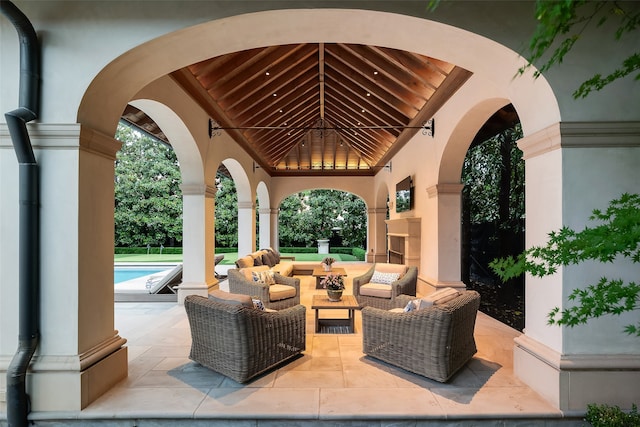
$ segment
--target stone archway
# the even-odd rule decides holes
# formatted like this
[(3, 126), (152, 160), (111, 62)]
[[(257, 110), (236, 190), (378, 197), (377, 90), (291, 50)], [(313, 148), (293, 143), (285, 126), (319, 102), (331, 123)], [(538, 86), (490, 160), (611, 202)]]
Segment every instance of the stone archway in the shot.
[(170, 142), (178, 158), (182, 180), (181, 188), (183, 192), (183, 263), (184, 267), (183, 280), (191, 290), (201, 284), (200, 288), (206, 289), (206, 284), (215, 282), (213, 269), (214, 265), (213, 258), (214, 254), (212, 210), (213, 204), (212, 190), (206, 186), (202, 162), (194, 138), (185, 124), (178, 115), (167, 106), (157, 101), (148, 99), (137, 99), (129, 103), (143, 111), (158, 124)]

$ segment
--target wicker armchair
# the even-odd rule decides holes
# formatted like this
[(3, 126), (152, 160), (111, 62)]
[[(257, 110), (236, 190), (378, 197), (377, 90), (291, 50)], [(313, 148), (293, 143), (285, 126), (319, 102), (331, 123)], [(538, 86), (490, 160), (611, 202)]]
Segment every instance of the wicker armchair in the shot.
[(388, 266), (398, 266), (393, 264), (374, 264), (366, 273), (353, 279), (353, 293), (359, 303), (363, 306), (370, 306), (388, 310), (397, 306), (395, 299), (402, 294), (416, 296), (417, 274), (417, 267), (413, 266), (406, 267), (406, 272), (400, 279), (391, 283), (390, 295), (385, 297), (366, 295), (361, 295), (360, 288), (370, 283), (377, 266), (388, 268)]
[(276, 312), (263, 311), (255, 308), (221, 302), (195, 295), (186, 296), (184, 303), (190, 325), (192, 340), (190, 359), (238, 382), (243, 383), (264, 372), (301, 353), (305, 348), (305, 307), (300, 305)]
[[(409, 312), (391, 312), (372, 307), (365, 307), (362, 311), (363, 353), (409, 371), (440, 382), (446, 382), (473, 357), (477, 350), (474, 338), (474, 329), (481, 296), (475, 291), (463, 291), (460, 295), (445, 303)], [(399, 308), (414, 298), (402, 295), (396, 300)]]
[[(230, 292), (240, 294), (248, 295), (261, 300), (266, 308), (277, 310), (292, 307), (300, 303), (300, 279), (296, 278), (283, 276), (277, 273), (273, 274), (277, 285), (269, 285), (249, 280), (243, 272), (237, 269), (230, 269), (228, 272), (228, 282)], [(284, 289), (284, 294), (292, 295), (283, 299), (278, 295)], [(284, 285), (294, 289), (287, 292), (288, 289), (281, 287)]]

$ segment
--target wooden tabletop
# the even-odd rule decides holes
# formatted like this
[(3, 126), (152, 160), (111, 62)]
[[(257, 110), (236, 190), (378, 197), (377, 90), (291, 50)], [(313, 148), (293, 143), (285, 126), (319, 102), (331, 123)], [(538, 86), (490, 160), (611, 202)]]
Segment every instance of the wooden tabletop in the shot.
[(317, 294), (313, 296), (311, 309), (360, 309), (360, 306), (356, 299), (353, 295), (343, 295), (341, 300), (336, 302), (329, 301), (327, 294)]
[(347, 276), (346, 272), (344, 268), (334, 267), (329, 271), (325, 271), (322, 267), (315, 267), (312, 273), (312, 276), (317, 277), (323, 277), (332, 274), (334, 275), (338, 275)]

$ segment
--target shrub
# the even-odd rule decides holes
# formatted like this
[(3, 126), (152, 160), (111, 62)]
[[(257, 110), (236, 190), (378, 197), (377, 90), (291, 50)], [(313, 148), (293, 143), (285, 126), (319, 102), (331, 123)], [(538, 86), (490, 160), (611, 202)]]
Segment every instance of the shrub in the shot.
[(366, 250), (361, 248), (352, 248), (352, 250), (351, 254), (356, 257), (359, 261), (364, 261), (366, 256)]
[[(160, 254), (160, 247), (155, 247), (155, 246), (148, 249), (145, 247), (114, 247), (114, 254), (147, 254), (147, 250), (149, 254)], [(164, 247), (162, 250), (162, 254), (182, 254), (183, 247)]]
[(617, 406), (609, 406), (605, 404), (600, 405), (596, 404), (589, 404), (587, 407), (587, 411), (585, 419), (588, 422), (594, 427), (640, 427), (640, 416), (637, 411), (637, 406), (633, 403), (632, 410), (628, 413), (624, 412)]
[(231, 253), (236, 253), (238, 252), (238, 248), (236, 247), (217, 247), (215, 248), (215, 252), (216, 254)]
[(317, 253), (317, 247), (280, 247), (279, 250), (280, 253)]

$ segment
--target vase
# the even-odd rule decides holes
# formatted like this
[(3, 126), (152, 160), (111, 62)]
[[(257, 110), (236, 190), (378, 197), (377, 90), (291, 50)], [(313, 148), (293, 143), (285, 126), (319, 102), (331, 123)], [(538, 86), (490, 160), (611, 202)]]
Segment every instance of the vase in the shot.
[(323, 267), (324, 271), (331, 271), (332, 267), (331, 265), (323, 264)]
[(327, 294), (329, 301), (335, 302), (340, 301), (342, 297), (343, 291), (342, 289), (338, 290), (327, 289)]

